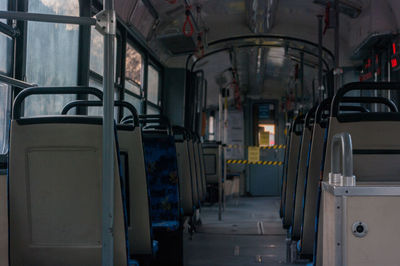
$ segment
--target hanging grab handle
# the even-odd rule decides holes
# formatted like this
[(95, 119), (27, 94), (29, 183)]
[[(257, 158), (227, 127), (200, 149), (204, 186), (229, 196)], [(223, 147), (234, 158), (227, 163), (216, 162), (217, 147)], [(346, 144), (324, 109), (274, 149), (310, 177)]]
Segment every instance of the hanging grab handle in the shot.
[[(352, 142), (351, 135), (348, 133), (345, 132), (334, 135), (331, 144), (331, 171), (329, 175), (329, 183), (336, 185), (343, 186), (355, 186), (356, 180), (353, 174), (353, 159)], [(340, 163), (340, 158), (342, 159), (342, 163)], [(339, 168), (342, 164), (342, 170)]]
[[(194, 27), (192, 22), (191, 21), (190, 16), (190, 12), (191, 6), (187, 6), (186, 9), (185, 16), (186, 14), (186, 19), (183, 26), (183, 34), (187, 37), (191, 37), (193, 35), (194, 31)], [(189, 25), (189, 30), (188, 28)]]

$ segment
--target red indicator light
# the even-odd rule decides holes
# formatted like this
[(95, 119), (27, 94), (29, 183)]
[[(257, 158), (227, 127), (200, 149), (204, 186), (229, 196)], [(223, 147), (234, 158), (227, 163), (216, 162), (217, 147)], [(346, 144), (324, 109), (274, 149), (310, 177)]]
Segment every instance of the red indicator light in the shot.
[(392, 68), (394, 68), (398, 66), (398, 63), (396, 58), (392, 58), (394, 59), (391, 59), (391, 64)]
[(392, 43), (393, 54), (396, 54), (396, 44), (394, 43)]

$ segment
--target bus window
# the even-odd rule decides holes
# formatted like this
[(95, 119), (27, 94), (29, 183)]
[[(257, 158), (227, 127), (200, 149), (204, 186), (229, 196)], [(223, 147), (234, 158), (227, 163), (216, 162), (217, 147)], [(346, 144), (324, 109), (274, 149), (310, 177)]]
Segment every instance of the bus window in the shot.
[(96, 30), (97, 29), (92, 28), (91, 33), (90, 55), (90, 70), (101, 76), (103, 76), (104, 55), (104, 36)]
[[(133, 94), (126, 90), (125, 92), (124, 99), (126, 101), (133, 105), (136, 109), (138, 113), (141, 113), (141, 101), (140, 97)], [(124, 108), (124, 115), (130, 115), (130, 111)]]
[(147, 114), (151, 115), (152, 114), (160, 114), (160, 110), (159, 109), (148, 104), (147, 106), (146, 113)]
[(153, 66), (149, 65), (148, 68), (148, 77), (147, 96), (147, 100), (153, 103), (154, 104), (159, 105), (159, 86), (160, 84), (159, 71), (156, 70)]
[(127, 44), (126, 49), (126, 60), (125, 64), (126, 68), (125, 79), (125, 88), (129, 90), (138, 95), (142, 94), (141, 93), (141, 89), (143, 74), (143, 59), (142, 55), (129, 44)]
[(10, 117), (10, 88), (7, 84), (0, 83), (0, 154), (6, 154), (8, 150), (8, 144), (7, 146), (8, 138), (8, 125)]
[[(77, 83), (79, 29), (79, 25), (60, 24), (36, 22), (28, 22), (27, 31), (27, 36), (26, 79), (29, 83), (33, 83), (42, 86), (61, 86), (76, 85)], [(35, 115), (58, 114), (64, 105), (72, 100), (76, 99), (76, 95), (55, 95), (49, 96), (33, 96), (26, 99), (24, 109), (26, 115), (34, 116)], [(60, 2), (51, 0), (29, 0), (28, 5), (28, 11), (34, 13), (56, 14), (60, 15), (79, 16), (79, 0), (72, 0)]]

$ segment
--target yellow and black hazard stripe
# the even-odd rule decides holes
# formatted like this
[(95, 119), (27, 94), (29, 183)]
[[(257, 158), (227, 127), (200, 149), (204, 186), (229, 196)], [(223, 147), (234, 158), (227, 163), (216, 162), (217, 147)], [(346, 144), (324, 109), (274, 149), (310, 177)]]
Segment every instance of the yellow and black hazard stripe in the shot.
[(277, 161), (257, 161), (239, 160), (226, 160), (227, 164), (244, 164), (257, 165), (261, 165), (278, 166), (282, 166), (283, 164), (283, 162)]
[[(279, 145), (265, 146), (260, 146), (259, 148), (264, 150), (277, 149), (285, 149), (286, 147), (286, 145), (282, 145), (283, 144)], [(225, 147), (230, 148), (238, 148), (243, 147), (245, 146), (239, 145), (228, 145)]]
[(260, 149), (265, 149), (263, 150), (268, 149), (268, 150), (271, 149), (285, 149), (286, 147), (286, 145), (274, 145), (272, 146), (261, 146)]

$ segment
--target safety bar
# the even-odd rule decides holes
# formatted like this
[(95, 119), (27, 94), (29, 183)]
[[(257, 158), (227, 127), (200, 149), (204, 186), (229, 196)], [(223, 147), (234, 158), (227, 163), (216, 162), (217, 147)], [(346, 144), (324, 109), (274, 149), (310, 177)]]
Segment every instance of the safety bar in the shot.
[[(63, 110), (62, 111), (62, 115), (66, 115), (72, 108), (81, 107), (102, 107), (104, 102), (100, 101), (82, 100), (76, 100), (78, 101), (73, 101), (64, 106)], [(130, 111), (132, 115), (133, 116), (130, 116), (133, 121), (134, 126), (139, 126), (139, 121), (137, 111), (135, 107), (129, 103), (124, 101), (114, 101), (114, 106), (117, 107), (124, 107)]]
[[(357, 120), (371, 121), (384, 120), (382, 121), (391, 120), (400, 120), (400, 115), (397, 111), (393, 113), (380, 113), (372, 112), (366, 115), (362, 114), (357, 116), (357, 115), (352, 114), (351, 119), (339, 114), (339, 109), (340, 103), (344, 102), (346, 98), (355, 98), (353, 97), (345, 97), (346, 93), (353, 91), (366, 91), (385, 90), (383, 91), (392, 90), (400, 90), (400, 82), (355, 82), (347, 84), (340, 88), (332, 100), (331, 117), (336, 117), (339, 121), (343, 122)], [(372, 100), (367, 103), (381, 103), (387, 105), (388, 103), (387, 101), (382, 102), (382, 101), (378, 99), (383, 97), (364, 97)], [(394, 103), (388, 100), (391, 111)], [(372, 101), (373, 98), (379, 101), (379, 102)], [(364, 98), (363, 96), (358, 98)]]
[(31, 87), (35, 87), (37, 85), (32, 84), (19, 80), (13, 78), (0, 74), (0, 82), (5, 83), (7, 84), (18, 88), (23, 89)]
[[(356, 180), (355, 176), (353, 174), (353, 158), (352, 141), (350, 133), (342, 132), (344, 133), (339, 133), (333, 136), (331, 144), (331, 171), (329, 174), (329, 183), (336, 185), (343, 186), (355, 186)], [(339, 168), (342, 164), (342, 170)], [(340, 163), (340, 159), (342, 159), (342, 163)]]
[(99, 90), (95, 88), (91, 87), (78, 86), (76, 87), (33, 87), (22, 90), (17, 96), (14, 101), (13, 112), (13, 119), (16, 120), (21, 118), (21, 106), (23, 102), (28, 96), (37, 95), (55, 95), (72, 94), (89, 95), (93, 95), (97, 97), (101, 100), (103, 99), (103, 93)]
[(395, 103), (391, 100), (387, 98), (381, 97), (343, 97), (342, 99), (342, 103), (367, 103), (372, 104), (370, 103), (378, 104), (382, 104), (386, 106), (391, 112), (398, 112), (398, 108)]
[[(394, 102), (389, 99), (382, 97), (343, 97), (341, 101), (343, 103), (374, 103), (383, 104), (388, 107), (391, 112), (398, 112), (398, 109)], [(331, 111), (331, 103), (332, 99), (328, 98), (321, 102), (317, 109), (316, 114), (316, 122), (321, 125), (322, 125), (324, 117), (323, 116), (325, 111)], [(354, 111), (364, 113), (370, 112), (367, 108), (360, 106), (352, 106), (344, 105), (339, 106), (339, 111)]]

